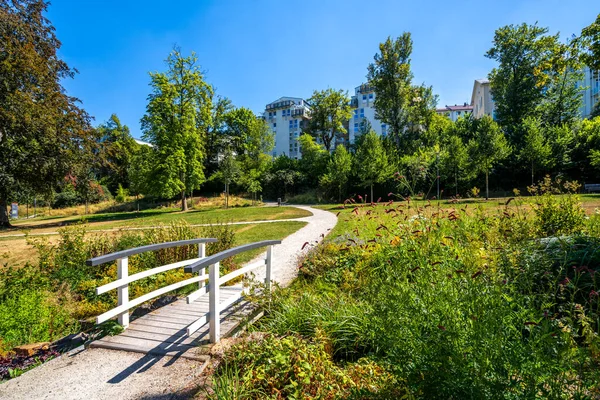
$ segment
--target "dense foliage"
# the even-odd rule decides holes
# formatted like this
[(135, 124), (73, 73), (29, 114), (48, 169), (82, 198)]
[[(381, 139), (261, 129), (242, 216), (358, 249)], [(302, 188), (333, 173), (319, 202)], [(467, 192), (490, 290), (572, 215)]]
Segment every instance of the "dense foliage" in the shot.
[[(518, 198), (495, 210), (471, 209), (467, 206), (440, 207), (434, 203), (395, 202), (352, 205), (340, 213), (340, 225), (326, 244), (315, 249), (300, 267), (301, 275), (292, 287), (275, 293), (273, 298), (263, 304), (267, 313), (256, 329), (267, 336), (254, 335), (229, 350), (215, 380), (219, 388), (241, 387), (239, 398), (284, 398), (293, 392), (294, 398), (310, 398), (323, 387), (332, 388), (332, 398), (345, 397), (348, 389), (336, 385), (344, 379), (318, 373), (321, 364), (332, 364), (331, 370), (346, 372), (364, 364), (381, 370), (382, 381), (373, 380), (361, 398), (389, 398), (389, 384), (418, 398), (595, 398), (600, 392), (598, 369), (599, 289), (596, 274), (600, 269), (598, 216), (585, 220), (575, 195), (569, 194), (550, 198), (541, 193), (534, 205), (535, 213), (529, 213)], [(564, 183), (542, 183), (537, 190), (565, 188)], [(348, 387), (361, 387), (361, 377), (349, 377)], [(297, 360), (310, 360), (310, 368), (296, 365)], [(248, 389), (261, 389), (260, 395)]]

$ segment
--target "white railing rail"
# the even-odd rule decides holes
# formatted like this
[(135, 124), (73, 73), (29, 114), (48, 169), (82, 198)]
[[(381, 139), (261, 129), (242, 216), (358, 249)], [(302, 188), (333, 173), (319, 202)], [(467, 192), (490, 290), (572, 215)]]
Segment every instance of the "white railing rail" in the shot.
[[(273, 246), (282, 243), (278, 240), (268, 240), (244, 245), (229, 249), (208, 257), (202, 259), (185, 267), (184, 271), (190, 273), (198, 273), (202, 276), (206, 276), (205, 271), (208, 266), (208, 287), (204, 286), (196, 292), (188, 296), (188, 303), (200, 296), (208, 291), (209, 295), (209, 311), (200, 317), (194, 322), (187, 327), (187, 334), (190, 335), (209, 322), (209, 334), (211, 343), (217, 343), (220, 339), (220, 313), (232, 304), (240, 300), (241, 296), (239, 297), (233, 296), (223, 303), (220, 302), (220, 287), (233, 279), (266, 265), (265, 282), (266, 291), (270, 291), (271, 287), (271, 282), (273, 258)], [(267, 247), (266, 259), (256, 262), (248, 265), (221, 277), (219, 267), (222, 260), (244, 252), (263, 247)]]
[[(116, 289), (118, 296), (118, 302), (116, 307), (100, 315), (96, 319), (97, 325), (117, 316), (119, 324), (126, 328), (129, 324), (129, 310), (153, 298), (196, 282), (202, 287), (209, 276), (201, 272), (198, 276), (175, 283), (141, 296), (135, 299), (129, 299), (129, 284), (143, 278), (174, 269), (188, 266), (202, 260), (206, 254), (206, 243), (217, 242), (215, 238), (200, 238), (194, 239), (162, 243), (144, 246), (113, 253), (90, 259), (85, 262), (89, 266), (95, 266), (117, 260), (117, 280), (108, 284), (96, 288), (97, 295)], [(128, 269), (128, 257), (139, 253), (196, 244), (198, 244), (199, 250), (198, 257), (158, 267), (130, 275)]]

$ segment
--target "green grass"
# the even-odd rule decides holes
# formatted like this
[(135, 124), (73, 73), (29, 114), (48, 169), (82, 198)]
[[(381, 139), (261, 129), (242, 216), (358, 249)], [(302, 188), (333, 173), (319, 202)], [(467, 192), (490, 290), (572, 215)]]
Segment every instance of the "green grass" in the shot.
[(185, 212), (173, 209), (154, 209), (137, 212), (129, 212), (107, 213), (62, 218), (58, 221), (50, 219), (48, 223), (42, 223), (32, 224), (30, 220), (14, 221), (13, 225), (20, 230), (28, 230), (34, 235), (36, 230), (43, 229), (57, 228), (60, 226), (76, 224), (82, 221), (90, 225), (90, 230), (96, 230), (122, 228), (134, 228), (167, 224), (182, 220), (192, 225), (199, 224), (207, 224), (221, 222), (250, 222), (264, 220), (292, 219), (305, 217), (313, 215), (309, 212), (295, 207), (240, 207), (231, 209), (215, 208), (210, 208)]
[[(242, 225), (234, 227), (236, 234), (235, 246), (266, 240), (281, 240), (308, 224), (305, 222), (289, 221), (287, 222), (276, 222), (270, 223)], [(249, 261), (265, 250), (263, 248), (242, 253), (235, 257), (235, 262), (241, 264)]]
[[(246, 386), (271, 393), (286, 393), (301, 398), (335, 386), (339, 379), (320, 375), (308, 378), (312, 370), (298, 358), (310, 359), (310, 366), (334, 363), (348, 372), (366, 363), (380, 369), (376, 375), (390, 378), (370, 385), (357, 393), (361, 376), (346, 376), (357, 385), (348, 393), (341, 388), (329, 393), (331, 398), (397, 398), (383, 393), (391, 387), (407, 390), (411, 398), (597, 398), (600, 393), (599, 365), (600, 291), (600, 216), (585, 217), (574, 196), (542, 196), (499, 206), (456, 205), (449, 207), (419, 203), (340, 208), (336, 205), (320, 206), (339, 214), (338, 224), (322, 246), (316, 247), (301, 265), (299, 279), (263, 303), (265, 316), (255, 328), (265, 339), (256, 339), (258, 344), (237, 344), (224, 356), (228, 371), (241, 371), (231, 381), (242, 376)], [(247, 370), (248, 363), (261, 371), (260, 375)], [(582, 203), (596, 200), (593, 195)], [(261, 398), (250, 393), (247, 398)]]

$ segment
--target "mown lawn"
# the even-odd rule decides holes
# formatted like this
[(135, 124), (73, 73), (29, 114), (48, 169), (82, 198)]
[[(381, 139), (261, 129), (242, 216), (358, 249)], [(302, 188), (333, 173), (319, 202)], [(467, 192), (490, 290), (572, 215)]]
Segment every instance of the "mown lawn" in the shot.
[(97, 230), (127, 228), (135, 228), (167, 224), (182, 220), (192, 225), (203, 224), (234, 222), (250, 222), (264, 220), (292, 219), (310, 216), (310, 212), (294, 207), (240, 207), (231, 209), (217, 208), (204, 208), (182, 212), (177, 209), (154, 209), (137, 212), (102, 213), (83, 216), (75, 216), (37, 221), (33, 220), (16, 220), (12, 223), (16, 229), (0, 231), (0, 236), (13, 234), (17, 231), (26, 231), (31, 235), (56, 231), (60, 227), (84, 222), (89, 225), (89, 230)]

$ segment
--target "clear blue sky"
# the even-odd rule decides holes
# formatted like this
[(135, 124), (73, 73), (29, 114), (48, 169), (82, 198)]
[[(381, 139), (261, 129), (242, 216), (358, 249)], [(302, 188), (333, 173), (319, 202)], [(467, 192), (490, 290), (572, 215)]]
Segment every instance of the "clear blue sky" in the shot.
[(266, 104), (282, 96), (309, 97), (314, 89), (336, 88), (351, 91), (365, 80), (366, 70), (381, 42), (389, 35), (395, 37), (406, 31), (412, 32), (414, 45), (412, 67), (416, 82), (431, 85), (439, 96), (439, 105), (469, 102), (474, 79), (486, 77), (494, 63), (483, 56), (491, 44), (495, 28), (508, 24), (536, 23), (567, 37), (593, 22), (600, 9), (598, 0), (404, 1), (343, 1), (323, 0), (283, 1), (133, 0), (53, 0), (48, 14), (63, 45), (59, 53), (69, 65), (80, 71), (76, 78), (65, 82), (68, 93), (81, 99), (84, 107), (95, 119), (96, 126), (115, 112), (137, 138), (141, 136), (139, 120), (144, 115), (149, 86), (148, 71), (165, 70), (164, 60), (174, 45), (179, 45), (185, 53), (195, 51), (210, 83), (216, 87), (218, 94), (230, 98), (236, 106), (248, 107), (257, 113), (263, 111)]

